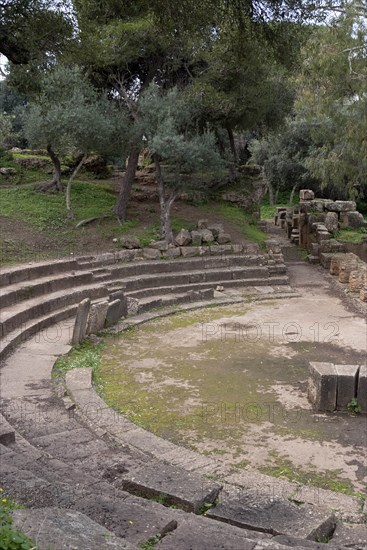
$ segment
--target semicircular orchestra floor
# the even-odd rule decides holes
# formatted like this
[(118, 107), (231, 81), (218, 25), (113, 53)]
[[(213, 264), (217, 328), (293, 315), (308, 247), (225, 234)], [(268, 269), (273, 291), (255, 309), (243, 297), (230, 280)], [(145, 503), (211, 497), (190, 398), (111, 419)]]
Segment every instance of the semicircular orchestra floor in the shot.
[(259, 302), (181, 313), (146, 324), (105, 340), (100, 371), (104, 398), (138, 424), (158, 435), (206, 454), (218, 455), (235, 469), (254, 468), (266, 473), (343, 492), (364, 491), (367, 473), (365, 417), (351, 417), (347, 414), (314, 414), (307, 400), (308, 365), (310, 361), (330, 361), (340, 364), (362, 364), (365, 360), (365, 323), (362, 317), (347, 315), (342, 303), (337, 300), (330, 316), (330, 306), (320, 298), (316, 309), (311, 307), (309, 295), (297, 299)]

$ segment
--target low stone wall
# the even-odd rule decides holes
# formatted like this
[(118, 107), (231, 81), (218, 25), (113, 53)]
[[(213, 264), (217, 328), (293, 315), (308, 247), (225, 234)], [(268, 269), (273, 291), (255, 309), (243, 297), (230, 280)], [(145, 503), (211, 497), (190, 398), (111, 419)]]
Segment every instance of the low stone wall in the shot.
[(343, 411), (367, 413), (367, 365), (336, 365), (332, 363), (324, 362), (311, 362), (309, 368), (308, 393), (308, 398), (316, 411), (325, 412), (332, 412), (336, 410)]
[(352, 252), (350, 246), (335, 239), (334, 235), (339, 229), (348, 227), (353, 228), (367, 227), (367, 223), (362, 216), (356, 209), (356, 203), (352, 201), (334, 201), (327, 199), (315, 199), (313, 191), (309, 190), (300, 190), (300, 204), (288, 208), (278, 207), (275, 216), (275, 224), (287, 231), (288, 238), (295, 244), (308, 250), (310, 263), (319, 264), (326, 269), (333, 275), (338, 276), (340, 282), (348, 285), (350, 292), (356, 293), (362, 301), (367, 301), (367, 264), (363, 260), (367, 254), (367, 242), (352, 248), (357, 252), (364, 252), (360, 256)]

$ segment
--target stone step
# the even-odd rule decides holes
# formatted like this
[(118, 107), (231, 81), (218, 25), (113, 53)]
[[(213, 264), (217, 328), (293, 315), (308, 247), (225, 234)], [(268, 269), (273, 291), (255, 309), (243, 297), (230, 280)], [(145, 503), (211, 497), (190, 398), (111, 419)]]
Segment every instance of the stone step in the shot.
[(0, 293), (0, 305), (1, 309), (11, 306), (21, 301), (25, 301), (43, 295), (56, 292), (62, 289), (73, 288), (91, 283), (93, 279), (93, 273), (86, 271), (77, 271), (70, 273), (65, 272), (61, 275), (51, 275), (41, 278), (33, 279), (26, 283), (24, 282), (8, 286), (2, 289)]
[(0, 275), (0, 287), (3, 287), (38, 278), (78, 269), (78, 264), (77, 260), (73, 258), (74, 259), (68, 259), (35, 263), (22, 264), (9, 268), (2, 268)]
[(227, 524), (216, 522), (206, 517), (188, 515), (178, 520), (177, 528), (170, 532), (159, 541), (153, 548), (165, 550), (269, 550), (289, 550), (290, 547), (302, 550), (322, 550), (326, 548), (332, 550), (336, 550), (337, 547), (333, 544), (328, 545), (294, 537), (284, 536), (273, 536), (263, 533), (240, 528)]
[(267, 267), (255, 266), (257, 267), (244, 267), (230, 268), (187, 271), (176, 273), (165, 273), (133, 276), (124, 278), (124, 283), (126, 286), (126, 292), (137, 290), (162, 286), (168, 286), (185, 285), (193, 283), (205, 283), (208, 287), (208, 283), (219, 284), (234, 280), (239, 281), (243, 281), (249, 279), (261, 279), (269, 281), (269, 272)]
[(37, 333), (45, 330), (52, 325), (59, 324), (75, 315), (77, 310), (77, 304), (72, 305), (55, 310), (47, 314), (28, 321), (7, 334), (6, 337), (0, 340), (0, 360), (3, 360), (7, 355), (13, 351), (15, 347), (24, 342)]
[[(172, 260), (158, 260), (122, 262), (116, 261), (105, 265), (113, 272), (115, 277), (119, 276), (125, 277), (142, 274), (166, 273), (182, 272), (180, 271), (211, 269), (245, 265), (243, 266), (266, 265), (268, 260), (268, 255), (227, 255), (224, 254), (215, 256), (205, 256), (185, 258), (180, 257)], [(91, 270), (94, 272), (99, 269), (99, 263), (86, 262), (79, 264), (79, 268)]]
[(116, 473), (114, 481), (114, 485), (118, 488), (131, 494), (148, 499), (155, 499), (165, 506), (175, 506), (187, 512), (200, 513), (205, 504), (213, 504), (217, 498), (222, 487), (218, 483), (211, 482), (197, 473), (188, 472), (183, 469), (164, 462), (159, 462), (156, 460), (152, 459), (141, 467), (137, 466), (127, 469), (123, 467), (123, 469), (115, 468)]
[(165, 307), (173, 305), (177, 305), (189, 302), (197, 301), (208, 300), (214, 297), (214, 293), (213, 289), (201, 288), (196, 291), (181, 293), (176, 293), (164, 294), (146, 297), (139, 300), (139, 304), (138, 313), (143, 313), (159, 307)]
[(295, 503), (289, 500), (276, 497), (270, 498), (266, 495), (249, 489), (241, 494), (240, 498), (234, 493), (228, 492), (222, 494), (219, 504), (207, 512), (208, 517), (238, 526), (275, 535), (289, 535), (304, 539), (308, 539), (316, 541), (322, 538), (328, 539), (333, 533), (336, 525), (336, 518), (332, 513), (324, 511), (317, 507), (306, 504)]
[(50, 548), (54, 550), (77, 548), (80, 550), (99, 550), (103, 549), (128, 550), (137, 550), (137, 546), (131, 544), (115, 535), (80, 512), (53, 507), (45, 507), (45, 508), (26, 510), (16, 510), (12, 512), (13, 522), (13, 526), (25, 534), (34, 541), (37, 540), (37, 548), (40, 550), (46, 550)]
[(5, 337), (10, 333), (31, 320), (46, 315), (54, 310), (69, 306), (75, 303), (77, 304), (85, 298), (89, 297), (92, 299), (100, 298), (108, 296), (107, 289), (99, 284), (91, 285), (81, 286), (76, 289), (69, 292), (61, 291), (57, 292), (18, 303), (6, 309), (1, 311), (0, 334), (1, 338)]

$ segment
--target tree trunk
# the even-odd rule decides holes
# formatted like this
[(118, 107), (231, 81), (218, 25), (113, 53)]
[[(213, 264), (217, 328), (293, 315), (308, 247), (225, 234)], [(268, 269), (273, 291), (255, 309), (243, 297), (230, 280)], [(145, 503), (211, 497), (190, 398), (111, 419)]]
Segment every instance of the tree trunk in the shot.
[(278, 200), (279, 192), (280, 191), (279, 186), (276, 188), (274, 200), (274, 204), (277, 204)]
[(165, 188), (160, 164), (158, 156), (154, 155), (155, 168), (156, 172), (156, 177), (158, 188), (161, 212), (160, 216), (161, 228), (160, 235), (161, 233), (161, 239), (165, 240), (169, 243), (173, 243), (173, 233), (171, 225), (171, 219), (170, 215), (172, 206), (177, 196), (173, 191), (167, 199), (166, 197)]
[(47, 146), (47, 151), (50, 157), (53, 164), (53, 179), (50, 181), (36, 187), (38, 191), (51, 193), (63, 191), (63, 187), (61, 183), (61, 165), (60, 161), (58, 157), (50, 145)]
[(275, 202), (274, 189), (272, 184), (268, 181), (267, 183), (269, 194), (269, 204), (270, 206), (274, 206)]
[(227, 131), (229, 139), (231, 151), (232, 151), (233, 156), (235, 164), (238, 164), (238, 156), (235, 144), (234, 135), (232, 129), (229, 127), (227, 127)]
[(292, 188), (290, 196), (289, 203), (291, 206), (293, 203), (294, 195), (296, 190), (299, 185), (299, 183), (296, 183)]
[(74, 179), (78, 173), (82, 166), (87, 156), (88, 155), (84, 154), (72, 173), (68, 181), (66, 191), (66, 203), (67, 217), (70, 219), (74, 219), (74, 215), (71, 206), (71, 186)]
[(130, 153), (125, 173), (121, 185), (117, 202), (115, 208), (115, 212), (118, 218), (121, 222), (125, 222), (127, 218), (127, 207), (129, 200), (136, 172), (138, 165), (139, 156), (140, 152), (140, 147), (135, 146)]
[(61, 164), (59, 159), (54, 151), (50, 145), (47, 146), (47, 151), (52, 161), (54, 168), (53, 181), (52, 179), (51, 185), (52, 183), (55, 187), (57, 191), (63, 191), (63, 187), (61, 183)]

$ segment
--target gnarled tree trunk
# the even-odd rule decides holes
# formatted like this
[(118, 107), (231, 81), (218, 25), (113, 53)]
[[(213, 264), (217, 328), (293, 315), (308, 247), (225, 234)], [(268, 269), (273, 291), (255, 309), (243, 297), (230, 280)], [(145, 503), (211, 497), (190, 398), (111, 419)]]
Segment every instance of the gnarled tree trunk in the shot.
[(50, 157), (53, 164), (53, 179), (49, 182), (42, 184), (37, 187), (38, 191), (51, 193), (63, 191), (63, 187), (61, 183), (61, 164), (59, 159), (55, 152), (49, 144), (47, 147), (47, 151)]
[(171, 223), (171, 209), (174, 202), (177, 196), (177, 194), (172, 191), (167, 198), (163, 179), (162, 172), (159, 160), (158, 155), (154, 155), (155, 169), (156, 173), (156, 177), (158, 188), (161, 212), (160, 217), (161, 235), (161, 239), (165, 240), (169, 243), (173, 243), (173, 233)]
[(140, 152), (140, 147), (135, 146), (132, 150), (129, 156), (127, 165), (126, 169), (120, 189), (118, 198), (117, 203), (115, 207), (115, 212), (118, 218), (121, 222), (125, 222), (127, 218), (127, 207), (131, 192), (136, 172), (138, 165), (139, 156)]

